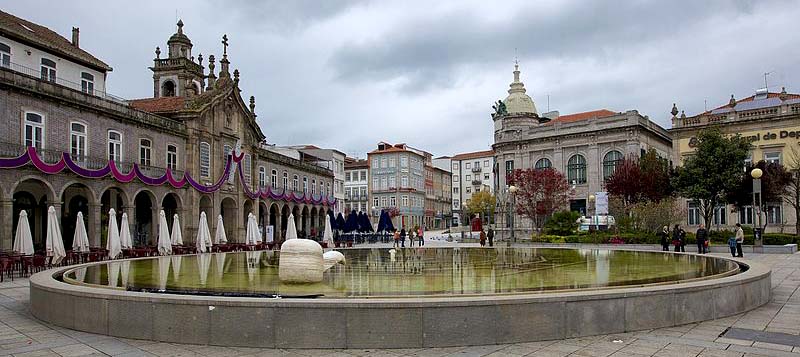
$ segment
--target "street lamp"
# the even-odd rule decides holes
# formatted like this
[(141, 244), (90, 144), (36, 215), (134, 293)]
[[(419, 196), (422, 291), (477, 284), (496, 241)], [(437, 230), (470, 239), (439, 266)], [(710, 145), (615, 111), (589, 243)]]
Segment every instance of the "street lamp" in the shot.
[(589, 229), (590, 231), (593, 230), (593, 226), (595, 226), (595, 221), (594, 216), (596, 213), (596, 198), (594, 194), (590, 194), (588, 197), (588, 201), (589, 205), (592, 209), (590, 212), (587, 206), (587, 211), (589, 211), (590, 224)]
[[(754, 213), (757, 213), (757, 222), (758, 226), (754, 230), (754, 245), (759, 247), (763, 246), (761, 230), (761, 218), (760, 214), (761, 188), (761, 179), (763, 172), (760, 168), (756, 168), (751, 171), (751, 176), (753, 179), (753, 205)], [(758, 201), (756, 199), (756, 194), (760, 195)]]
[(517, 187), (511, 184), (508, 189), (510, 198), (509, 218), (511, 238), (507, 243), (507, 246), (511, 246), (512, 240), (515, 244), (514, 218), (515, 212), (515, 192), (517, 191)]

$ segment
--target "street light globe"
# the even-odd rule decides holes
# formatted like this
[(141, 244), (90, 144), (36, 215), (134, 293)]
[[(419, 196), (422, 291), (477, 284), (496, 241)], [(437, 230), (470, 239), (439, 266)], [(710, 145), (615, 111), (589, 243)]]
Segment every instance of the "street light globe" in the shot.
[(591, 202), (595, 201), (595, 197), (596, 199), (595, 195), (591, 194), (588, 196), (588, 200)]
[(759, 179), (762, 177), (763, 173), (762, 169), (756, 168), (751, 171), (751, 177), (755, 179)]
[(513, 185), (510, 185), (508, 189), (511, 194), (512, 192), (512, 194), (516, 192), (517, 191), (517, 187)]

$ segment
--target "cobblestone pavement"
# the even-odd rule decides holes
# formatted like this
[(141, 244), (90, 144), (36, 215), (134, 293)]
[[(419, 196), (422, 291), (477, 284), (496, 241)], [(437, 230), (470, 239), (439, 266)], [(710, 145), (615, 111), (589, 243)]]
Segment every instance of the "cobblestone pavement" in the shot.
[[(588, 356), (638, 357), (643, 356), (779, 356), (800, 357), (800, 347), (724, 338), (718, 336), (730, 327), (800, 335), (800, 253), (792, 255), (751, 255), (746, 258), (772, 267), (773, 296), (770, 303), (748, 313), (717, 320), (675, 327), (585, 338), (514, 344), (445, 348), (371, 350), (291, 350), (240, 348), (165, 343), (143, 340), (132, 340), (85, 333), (45, 324), (32, 317), (29, 311), (29, 291), (27, 278), (0, 283), (0, 356), (74, 356), (97, 355), (132, 356), (351, 356)], [(431, 242), (430, 246), (439, 246), (447, 243)]]

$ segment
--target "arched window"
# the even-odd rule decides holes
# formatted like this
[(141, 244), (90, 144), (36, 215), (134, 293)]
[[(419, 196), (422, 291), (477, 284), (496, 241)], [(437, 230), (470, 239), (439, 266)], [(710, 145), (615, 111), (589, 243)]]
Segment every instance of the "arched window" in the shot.
[(266, 171), (265, 167), (261, 166), (259, 168), (259, 186), (260, 188), (264, 188), (266, 185)]
[(42, 115), (37, 113), (27, 112), (25, 114), (25, 122), (24, 141), (26, 146), (35, 148), (38, 150), (42, 150), (44, 146), (45, 121)]
[[(223, 158), (223, 162), (227, 162), (228, 158), (229, 154), (230, 156), (232, 152), (232, 147), (228, 145), (224, 145), (223, 150), (224, 156)], [(233, 183), (234, 182), (235, 174), (234, 175), (235, 169), (235, 165), (232, 161), (231, 163), (229, 175), (227, 182), (229, 183)]]
[(294, 191), (298, 191), (299, 179), (298, 175), (294, 175), (293, 177), (292, 190)]
[(303, 192), (306, 193), (308, 192), (308, 179), (305, 175), (303, 178)]
[(52, 60), (45, 58), (41, 58), (41, 68), (40, 66), (41, 73), (41, 80), (48, 80), (54, 82), (56, 81), (56, 63)]
[(151, 140), (147, 139), (140, 139), (140, 156), (139, 154), (140, 161), (140, 165), (148, 167), (152, 165), (151, 158), (151, 152), (152, 144)]
[(283, 190), (288, 189), (288, 175), (287, 171), (284, 171), (283, 174)]
[(552, 165), (551, 161), (547, 158), (540, 158), (535, 164), (535, 169), (543, 169), (550, 168), (553, 166)]
[(170, 80), (166, 80), (162, 85), (162, 92), (161, 90), (162, 97), (172, 97), (176, 95), (175, 87), (175, 83)]
[(10, 46), (7, 45), (3, 43), (0, 43), (0, 66), (7, 68), (10, 68), (11, 60), (11, 51)]
[(122, 150), (123, 138), (121, 133), (113, 130), (108, 130), (108, 158), (116, 163), (120, 163), (122, 159)]
[(86, 125), (78, 122), (70, 122), (70, 150), (71, 158), (75, 161), (83, 161), (87, 155), (87, 130)]
[(622, 162), (623, 158), (623, 154), (616, 150), (612, 150), (605, 155), (603, 159), (603, 179), (606, 180), (614, 173), (618, 165)]
[(569, 183), (581, 184), (585, 184), (587, 180), (587, 171), (586, 160), (582, 155), (578, 154), (579, 155), (573, 155), (568, 161), (567, 174), (567, 178)]
[(210, 148), (210, 144), (206, 142), (200, 142), (199, 147), (199, 152), (200, 176), (206, 178), (210, 177), (210, 155), (211, 157)]
[(312, 194), (316, 194), (316, 179), (312, 179), (311, 186), (311, 192)]
[(166, 156), (166, 167), (172, 171), (174, 171), (173, 172), (177, 170), (177, 156), (178, 158), (177, 146), (170, 144), (167, 145)]
[(271, 172), (271, 185), (273, 189), (277, 188), (277, 170), (273, 169)]
[(244, 175), (245, 181), (248, 185), (252, 185), (252, 168), (251, 155), (249, 154), (245, 154), (244, 160), (243, 164), (244, 164), (242, 168), (244, 172), (243, 173)]

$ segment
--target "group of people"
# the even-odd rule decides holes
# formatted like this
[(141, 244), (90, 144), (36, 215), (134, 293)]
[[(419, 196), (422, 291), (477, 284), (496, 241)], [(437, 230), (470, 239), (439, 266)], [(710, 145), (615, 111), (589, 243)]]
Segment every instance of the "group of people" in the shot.
[[(668, 226), (664, 226), (662, 230), (659, 234), (661, 245), (663, 251), (669, 251), (669, 245), (672, 244), (675, 252), (685, 252), (686, 238), (686, 232), (680, 225), (676, 224), (671, 234)], [(743, 257), (742, 249), (742, 245), (744, 238), (743, 230), (740, 223), (736, 223), (735, 236), (730, 238), (728, 244), (733, 257)], [(704, 225), (700, 224), (698, 229), (695, 234), (695, 242), (697, 246), (697, 254), (705, 254), (709, 252), (709, 234)]]
[(400, 231), (394, 230), (393, 237), (394, 243), (393, 247), (405, 247), (406, 238), (409, 238), (410, 247), (414, 247), (415, 240), (419, 241), (418, 242), (418, 246), (420, 247), (424, 246), (424, 231), (422, 227), (417, 228), (416, 231), (411, 229), (407, 232), (404, 226)]
[(479, 237), (479, 242), (482, 247), (486, 245), (487, 239), (488, 237), (488, 241), (489, 247), (493, 247), (494, 239), (494, 233), (493, 229), (489, 228), (488, 233), (481, 229)]

